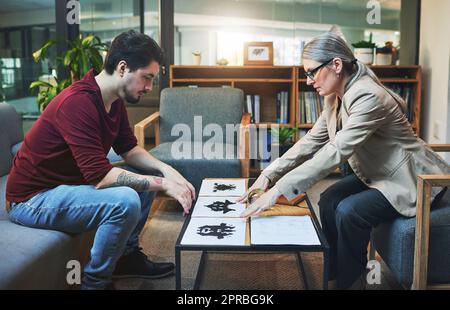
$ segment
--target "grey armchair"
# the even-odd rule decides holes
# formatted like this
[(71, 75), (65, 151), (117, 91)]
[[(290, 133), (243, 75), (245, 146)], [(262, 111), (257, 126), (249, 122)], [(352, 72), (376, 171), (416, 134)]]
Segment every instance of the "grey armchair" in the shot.
[[(155, 147), (149, 152), (157, 158), (173, 167), (183, 175), (198, 191), (204, 178), (224, 178), (249, 177), (249, 132), (250, 114), (243, 112), (243, 91), (233, 88), (199, 88), (177, 87), (165, 89), (161, 92), (160, 105), (160, 111), (153, 114), (136, 125), (134, 131), (140, 146), (144, 147), (144, 130), (153, 124), (155, 135)], [(212, 149), (207, 142), (212, 136), (216, 139)], [(232, 125), (236, 130), (233, 134), (224, 134), (230, 131)], [(180, 156), (182, 151), (189, 156)]]
[[(436, 186), (442, 187), (450, 186), (450, 175), (422, 175), (418, 177), (416, 218), (398, 218), (393, 221), (384, 223), (375, 228), (372, 234), (372, 238), (369, 257), (374, 260), (375, 250), (388, 266), (397, 281), (405, 287), (415, 289), (421, 289), (434, 288), (441, 289), (445, 288), (450, 289), (450, 190), (447, 190), (438, 204), (430, 208), (431, 187)], [(450, 151), (450, 145), (429, 145), (433, 149), (440, 152)]]

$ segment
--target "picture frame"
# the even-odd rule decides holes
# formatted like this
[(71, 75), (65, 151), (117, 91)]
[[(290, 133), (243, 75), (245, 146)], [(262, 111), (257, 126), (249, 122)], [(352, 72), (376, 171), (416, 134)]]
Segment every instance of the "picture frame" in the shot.
[(244, 65), (262, 65), (273, 66), (273, 42), (245, 42), (244, 45)]

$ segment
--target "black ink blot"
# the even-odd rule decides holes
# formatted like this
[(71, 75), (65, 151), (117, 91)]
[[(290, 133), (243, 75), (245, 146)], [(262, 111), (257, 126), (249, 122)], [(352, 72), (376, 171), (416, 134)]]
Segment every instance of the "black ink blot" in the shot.
[(224, 215), (225, 214), (231, 211), (235, 211), (235, 209), (232, 209), (227, 206), (231, 205), (236, 203), (231, 202), (228, 200), (224, 201), (226, 202), (219, 201), (215, 201), (214, 203), (207, 205), (204, 206), (208, 208), (209, 208), (213, 211), (217, 212), (221, 212), (222, 211)]
[(197, 233), (202, 236), (214, 236), (218, 238), (218, 239), (222, 239), (226, 236), (232, 235), (235, 231), (235, 226), (229, 225), (225, 223), (221, 223), (220, 225), (205, 225), (198, 228)]

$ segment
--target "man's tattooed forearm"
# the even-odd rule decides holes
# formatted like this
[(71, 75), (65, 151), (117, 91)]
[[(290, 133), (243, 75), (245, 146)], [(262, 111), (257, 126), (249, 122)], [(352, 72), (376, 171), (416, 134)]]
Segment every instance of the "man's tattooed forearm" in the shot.
[(132, 175), (126, 172), (122, 172), (117, 178), (117, 180), (114, 185), (119, 186), (126, 186), (130, 187), (139, 192), (143, 192), (148, 190), (150, 186), (150, 181), (144, 178), (139, 178)]

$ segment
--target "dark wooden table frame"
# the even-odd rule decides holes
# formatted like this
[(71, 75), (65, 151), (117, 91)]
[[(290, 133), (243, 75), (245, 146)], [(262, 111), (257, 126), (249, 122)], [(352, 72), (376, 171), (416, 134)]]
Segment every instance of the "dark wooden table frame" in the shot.
[(190, 215), (186, 218), (183, 226), (177, 240), (175, 248), (175, 269), (176, 267), (175, 282), (176, 290), (181, 290), (181, 255), (183, 251), (201, 251), (202, 253), (194, 285), (194, 289), (198, 289), (202, 278), (206, 257), (206, 255), (209, 251), (214, 252), (271, 252), (269, 254), (288, 252), (292, 252), (296, 253), (298, 263), (301, 277), (305, 284), (305, 288), (309, 289), (304, 267), (300, 253), (303, 252), (323, 252), (323, 289), (328, 290), (329, 266), (329, 246), (318, 221), (310, 201), (306, 197), (307, 205), (311, 212), (311, 218), (315, 229), (320, 241), (320, 245), (253, 245), (237, 246), (215, 245), (181, 245), (182, 239), (191, 219)]

